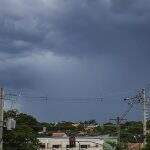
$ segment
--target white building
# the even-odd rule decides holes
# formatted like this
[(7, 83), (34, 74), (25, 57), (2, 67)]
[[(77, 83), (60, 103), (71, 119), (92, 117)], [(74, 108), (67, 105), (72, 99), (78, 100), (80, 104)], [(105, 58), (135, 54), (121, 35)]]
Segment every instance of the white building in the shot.
[(104, 140), (99, 137), (77, 137), (76, 140), (76, 147), (72, 148), (69, 148), (69, 138), (67, 137), (47, 137), (49, 138), (45, 137), (47, 138), (38, 138), (41, 144), (40, 150), (103, 150), (103, 148)]

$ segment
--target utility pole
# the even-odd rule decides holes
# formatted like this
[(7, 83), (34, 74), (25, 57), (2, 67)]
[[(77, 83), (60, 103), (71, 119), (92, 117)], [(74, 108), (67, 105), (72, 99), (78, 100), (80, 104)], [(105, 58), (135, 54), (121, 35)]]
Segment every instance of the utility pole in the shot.
[(148, 107), (149, 103), (147, 98), (146, 95), (146, 91), (145, 89), (141, 89), (143, 90), (139, 91), (137, 95), (133, 97), (127, 98), (124, 100), (129, 102), (127, 103), (129, 104), (133, 104), (131, 105), (135, 104), (139, 104), (142, 105), (143, 109), (143, 113), (142, 111), (143, 115), (143, 136), (144, 138), (143, 145), (145, 148), (147, 137), (146, 139), (147, 131), (147, 121), (148, 117), (147, 119), (148, 115)]
[(121, 132), (120, 134), (121, 130), (120, 124), (121, 122), (121, 118), (119, 117), (117, 117), (116, 120), (118, 133), (118, 141), (119, 145), (121, 140), (120, 139)]
[[(19, 95), (12, 93), (8, 93), (5, 91), (4, 93), (4, 88), (0, 87), (0, 150), (3, 150), (3, 132), (4, 118), (3, 119), (4, 115), (4, 100), (10, 100), (13, 101), (11, 100), (15, 101), (13, 99)], [(47, 97), (29, 97), (32, 98), (36, 98), (37, 100), (37, 98), (41, 100), (42, 99), (47, 100)]]
[(0, 88), (0, 150), (3, 150), (3, 114), (4, 100), (4, 89), (2, 88)]
[(121, 129), (120, 125), (122, 121), (126, 120), (126, 119), (119, 117), (118, 117), (114, 119), (110, 119), (111, 121), (115, 121), (117, 126), (117, 134), (118, 144), (120, 144), (121, 140), (120, 141)]
[(145, 89), (142, 89), (143, 105), (143, 129), (144, 143), (143, 141), (144, 147), (146, 145), (146, 141), (147, 129), (147, 113), (148, 115), (147, 108), (147, 101), (145, 91)]

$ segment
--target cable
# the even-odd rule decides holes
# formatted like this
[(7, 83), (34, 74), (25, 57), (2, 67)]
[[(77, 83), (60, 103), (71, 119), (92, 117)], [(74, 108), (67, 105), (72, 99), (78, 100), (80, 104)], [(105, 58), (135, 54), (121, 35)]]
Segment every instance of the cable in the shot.
[(124, 119), (131, 110), (133, 108), (133, 104), (131, 104), (127, 110), (122, 114), (120, 118)]

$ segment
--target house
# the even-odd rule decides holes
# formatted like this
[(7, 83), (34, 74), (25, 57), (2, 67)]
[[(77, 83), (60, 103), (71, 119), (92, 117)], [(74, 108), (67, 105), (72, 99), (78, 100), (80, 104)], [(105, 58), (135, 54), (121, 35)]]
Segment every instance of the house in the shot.
[(104, 140), (99, 137), (76, 137), (75, 142), (75, 146), (76, 147), (70, 148), (69, 142), (70, 144), (69, 139), (69, 137), (47, 137), (43, 138), (38, 138), (38, 140), (39, 140), (41, 144), (40, 145), (40, 149), (38, 150), (80, 150), (78, 149), (83, 150), (103, 150), (103, 146)]
[(58, 132), (54, 132), (52, 133), (52, 137), (67, 137), (66, 133), (59, 131)]
[(128, 149), (131, 150), (138, 150), (143, 148), (143, 143), (128, 143)]

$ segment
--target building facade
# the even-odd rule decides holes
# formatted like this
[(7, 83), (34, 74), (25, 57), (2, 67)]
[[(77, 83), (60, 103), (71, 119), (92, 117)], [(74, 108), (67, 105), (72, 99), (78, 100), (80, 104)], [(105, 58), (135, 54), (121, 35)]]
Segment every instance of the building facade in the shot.
[(74, 146), (76, 147), (70, 148), (69, 142), (69, 138), (67, 137), (50, 137), (46, 138), (38, 138), (41, 144), (40, 149), (41, 150), (103, 150), (103, 146), (104, 142), (100, 137), (77, 137), (75, 141), (76, 145)]

